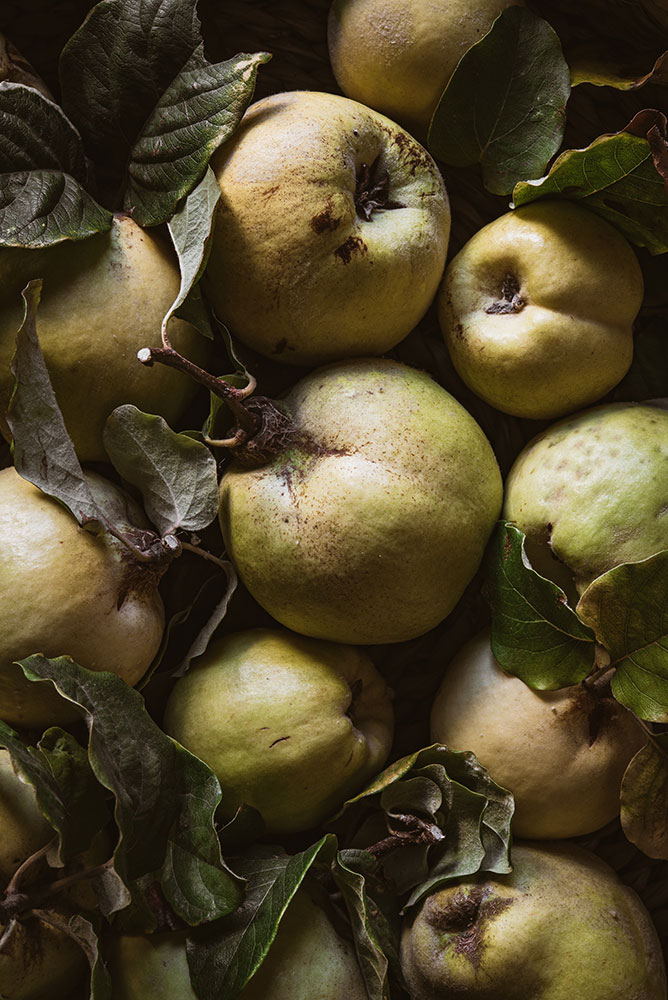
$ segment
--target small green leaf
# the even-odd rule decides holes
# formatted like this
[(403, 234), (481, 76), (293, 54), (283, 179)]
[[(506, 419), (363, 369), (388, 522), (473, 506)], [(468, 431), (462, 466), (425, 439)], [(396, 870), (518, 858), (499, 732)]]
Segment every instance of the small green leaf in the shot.
[(157, 871), (164, 895), (177, 914), (191, 925), (213, 920), (234, 910), (241, 900), (241, 881), (223, 864), (213, 818), (221, 797), (220, 784), (210, 768), (161, 731), (147, 713), (141, 695), (115, 674), (85, 670), (66, 656), (50, 660), (37, 654), (19, 662), (29, 680), (51, 679), (62, 696), (83, 708), (89, 733), (88, 757), (98, 781), (112, 792), (116, 800), (116, 821), (121, 835), (115, 853), (115, 868), (129, 888), (144, 875)]
[(652, 737), (630, 762), (624, 775), (621, 788), (621, 824), (627, 839), (649, 857), (668, 860), (668, 733)]
[[(163, 320), (163, 330), (166, 329), (169, 319), (178, 311), (182, 317), (185, 303), (204, 269), (208, 255), (215, 210), (221, 195), (221, 191), (213, 171), (208, 168), (199, 184), (185, 197), (168, 223), (169, 232), (178, 257), (181, 279), (179, 294)], [(206, 313), (204, 335), (213, 336)], [(201, 331), (203, 323), (200, 318), (195, 324)], [(197, 299), (198, 304), (203, 303), (200, 295)]]
[(492, 650), (502, 669), (522, 679), (526, 683), (537, 690), (551, 690), (576, 684), (584, 679), (593, 667), (595, 655), (594, 635), (578, 618), (560, 587), (538, 574), (531, 566), (525, 554), (525, 535), (510, 523), (500, 522), (489, 546), (485, 562), (488, 597), (492, 612)]
[[(353, 928), (357, 955), (369, 1000), (389, 1000), (388, 961), (383, 945), (391, 941), (382, 914), (367, 892), (367, 879), (363, 871), (356, 870), (355, 863), (366, 857), (369, 861), (373, 860), (364, 852), (346, 851), (338, 853), (332, 866), (334, 879), (344, 899)], [(386, 939), (381, 945), (381, 936)]]
[(93, 774), (85, 751), (71, 735), (58, 728), (48, 729), (36, 748), (28, 745), (5, 723), (0, 721), (0, 744), (9, 750), (14, 768), (21, 780), (33, 787), (39, 808), (57, 834), (57, 846), (46, 856), (53, 867), (60, 867), (73, 857), (89, 847), (96, 833), (105, 827), (110, 817), (103, 790)]
[(104, 431), (104, 444), (110, 459), (121, 476), (140, 490), (147, 515), (163, 536), (180, 530), (201, 531), (215, 520), (218, 510), (217, 463), (207, 447), (186, 435), (174, 432), (162, 417), (144, 413), (130, 403), (115, 409), (107, 419)]
[(235, 871), (247, 880), (246, 898), (239, 909), (210, 928), (204, 936), (189, 938), (187, 945), (188, 960), (194, 992), (200, 997), (215, 997), (219, 1000), (234, 1000), (262, 963), (276, 935), (281, 918), (312, 865), (317, 861), (332, 861), (336, 850), (336, 839), (328, 835), (301, 853), (290, 856), (268, 848), (257, 848), (231, 860)]
[(631, 124), (624, 130), (616, 134), (601, 136), (584, 149), (566, 151), (558, 157), (545, 178), (518, 182), (513, 191), (514, 206), (519, 207), (543, 197), (563, 197), (578, 201), (614, 225), (634, 244), (647, 247), (654, 254), (668, 252), (668, 192), (665, 181), (656, 167), (661, 161), (653, 153), (661, 140), (651, 126), (647, 131), (648, 137), (628, 132)]
[(480, 162), (485, 187), (494, 194), (509, 194), (519, 179), (539, 176), (560, 145), (564, 134), (566, 105), (570, 92), (570, 73), (557, 35), (547, 22), (523, 7), (511, 6), (501, 12), (488, 33), (463, 55), (434, 113), (428, 136), (428, 147), (435, 157), (455, 166), (468, 166)]
[(68, 239), (80, 239), (111, 228), (112, 215), (99, 206), (83, 187), (86, 179), (86, 167), (80, 135), (58, 106), (31, 87), (5, 82), (0, 88), (0, 246), (44, 247)]
[(132, 149), (128, 168), (129, 178), (123, 206), (141, 226), (153, 226), (169, 220), (176, 210), (179, 202), (191, 192), (204, 176), (210, 158), (217, 148), (234, 132), (253, 96), (258, 68), (271, 57), (266, 53), (240, 54), (225, 62), (214, 65), (207, 64), (200, 45), (187, 64), (162, 95)]
[(624, 91), (636, 90), (651, 82), (660, 85), (668, 82), (668, 53), (664, 53), (656, 59), (651, 69), (644, 73), (620, 66), (619, 61), (610, 57), (609, 47), (596, 40), (591, 39), (569, 49), (569, 63), (571, 74), (571, 83), (573, 87), (586, 83), (601, 87), (611, 87)]
[(66, 505), (81, 525), (100, 519), (100, 511), (84, 475), (61, 414), (39, 344), (36, 328), (36, 316), (41, 294), (42, 280), (38, 279), (30, 282), (23, 293), (25, 305), (24, 319), (17, 335), (17, 347), (11, 368), (16, 380), (16, 384), (7, 415), (7, 422), (12, 433), (14, 460), (17, 471), (41, 490)]
[(578, 605), (578, 615), (594, 630), (597, 639), (609, 652), (612, 666), (617, 667), (612, 682), (612, 690), (616, 699), (644, 720), (668, 723), (668, 549), (641, 562), (624, 564), (616, 567), (594, 580), (583, 594)]

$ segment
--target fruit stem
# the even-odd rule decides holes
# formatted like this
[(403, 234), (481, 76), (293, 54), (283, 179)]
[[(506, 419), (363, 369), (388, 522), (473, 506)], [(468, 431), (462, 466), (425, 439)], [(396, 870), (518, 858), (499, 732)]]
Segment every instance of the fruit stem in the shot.
[(14, 873), (7, 886), (5, 892), (5, 898), (17, 894), (21, 882), (24, 874), (34, 864), (44, 857), (55, 843), (56, 839), (54, 836), (47, 844), (40, 848), (22, 862), (22, 863)]
[(211, 553), (203, 549), (198, 546), (181, 540), (181, 547), (200, 556), (212, 562), (227, 573), (231, 569), (231, 564), (217, 557)]
[(224, 401), (231, 410), (240, 429), (250, 437), (260, 428), (259, 420), (242, 403), (256, 389), (256, 381), (251, 375), (247, 385), (242, 390), (230, 385), (222, 379), (212, 375), (181, 355), (172, 348), (155, 348), (145, 347), (140, 350), (137, 355), (139, 361), (147, 367), (151, 367), (155, 363), (159, 363), (187, 374), (195, 381), (204, 386), (213, 394)]
[(0, 953), (2, 953), (4, 947), (17, 927), (17, 920), (12, 917), (7, 926), (0, 937)]

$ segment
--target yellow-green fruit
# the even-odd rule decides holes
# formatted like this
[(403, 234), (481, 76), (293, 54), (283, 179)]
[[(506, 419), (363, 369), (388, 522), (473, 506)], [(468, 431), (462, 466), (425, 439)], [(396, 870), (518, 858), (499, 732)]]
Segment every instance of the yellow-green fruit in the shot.
[[(323, 908), (315, 902), (308, 890), (302, 886), (289, 905), (279, 925), (278, 932), (262, 965), (238, 996), (240, 1000), (367, 1000), (367, 995), (352, 944), (340, 937)], [(191, 985), (185, 947), (185, 934), (173, 933), (139, 937), (122, 936), (112, 943), (110, 958), (114, 1000), (151, 1000), (166, 996), (171, 1000), (198, 1000)]]
[(294, 440), (264, 466), (249, 470), (234, 462), (221, 483), (220, 519), (228, 551), (250, 593), (274, 618), (295, 631), (336, 641), (368, 644), (402, 641), (422, 634), (449, 614), (477, 570), (501, 505), (502, 481), (491, 446), (470, 414), (428, 375), (389, 360), (362, 359), (321, 368), (302, 379), (281, 404), (294, 425)]
[(649, 405), (628, 403), (599, 406), (557, 423), (532, 440), (518, 456), (507, 478), (503, 516), (527, 535), (527, 550), (534, 565), (545, 575), (553, 577), (552, 565), (568, 569), (580, 593), (594, 578), (621, 563), (641, 561), (668, 547), (668, 411)]
[(330, 59), (337, 82), (346, 95), (390, 116), (421, 136), (425, 136), (433, 113), (444, 89), (463, 54), (487, 32), (500, 12), (518, 0), (411, 0), (334, 0), (330, 11), (328, 35)]
[(4, 887), (21, 864), (29, 857), (45, 845), (55, 836), (54, 831), (38, 807), (33, 786), (20, 780), (14, 770), (8, 750), (0, 747), (0, 886)]
[(480, 229), (449, 264), (438, 297), (439, 320), (453, 363), (465, 383), (488, 404), (513, 415), (536, 419), (559, 417), (597, 401), (619, 382), (631, 364), (633, 352), (633, 323), (643, 299), (643, 276), (633, 248), (615, 228), (590, 211), (566, 200), (544, 200), (509, 212)]
[(203, 287), (216, 313), (239, 339), (267, 357), (289, 363), (310, 365), (340, 358), (384, 353), (406, 336), (425, 313), (436, 292), (444, 268), (450, 228), (450, 208), (441, 175), (430, 154), (397, 124), (358, 103), (336, 95), (301, 91), (274, 95), (252, 105), (232, 139), (223, 145), (212, 161), (221, 191)]
[(666, 976), (659, 940), (647, 911), (636, 894), (620, 882), (613, 870), (592, 854), (570, 845), (543, 844), (534, 846), (516, 845), (512, 851), (513, 872), (506, 876), (483, 875), (431, 894), (405, 923), (401, 945), (401, 965), (412, 1000), (446, 1000), (461, 996), (471, 1000), (648, 1000), (666, 1000)]
[[(9, 938), (4, 942), (0, 955), (0, 996), (5, 1000), (60, 1000), (69, 996), (70, 991), (83, 981), (88, 965), (84, 952), (70, 937), (42, 920), (32, 918), (23, 923), (16, 924)], [(5, 927), (0, 921), (0, 935), (5, 931)]]
[(212, 768), (219, 778), (223, 792), (221, 811), (229, 819), (244, 801), (259, 810), (269, 832), (284, 833), (306, 830), (324, 820), (383, 767), (392, 742), (393, 716), (389, 693), (382, 678), (366, 654), (355, 648), (306, 638), (281, 629), (255, 629), (230, 635), (215, 641), (175, 686), (165, 709), (164, 729)]
[[(1, 249), (0, 259), (0, 428), (7, 437), (9, 432), (4, 419), (14, 384), (10, 366), (15, 349), (16, 334), (23, 319), (23, 301), (20, 293), (31, 278), (45, 279), (36, 322), (40, 343), (65, 423), (81, 461), (99, 461), (107, 458), (101, 439), (106, 418), (117, 405), (133, 404), (146, 412), (159, 414), (169, 422), (177, 421), (196, 390), (188, 377), (159, 365), (147, 370), (137, 359), (137, 351), (146, 346), (160, 346), (161, 321), (179, 292), (180, 282), (178, 266), (173, 254), (152, 234), (140, 228), (129, 216), (115, 216), (110, 231), (78, 242), (66, 241), (44, 250)], [(183, 320), (172, 320), (169, 331), (173, 347), (202, 365), (208, 357), (207, 341)]]
[(554, 691), (537, 691), (500, 668), (492, 653), (489, 632), (484, 631), (471, 640), (449, 664), (431, 710), (431, 738), (456, 750), (472, 750), (497, 783), (512, 792), (516, 803), (512, 829), (517, 837), (547, 839), (582, 835), (598, 829), (619, 814), (621, 781), (628, 763), (648, 739), (634, 717), (611, 696), (589, 691), (581, 684)]
[[(123, 544), (107, 534), (100, 538), (79, 527), (71, 513), (10, 468), (0, 471), (0, 717), (12, 725), (30, 729), (69, 722), (78, 717), (77, 709), (57, 695), (50, 682), (29, 682), (14, 661), (38, 652), (50, 657), (68, 655), (85, 668), (115, 672), (130, 684), (139, 682), (159, 648), (164, 626), (164, 613), (154, 570), (137, 564)], [(114, 503), (132, 525), (142, 528), (147, 524), (138, 508), (119, 488), (98, 476), (90, 475), (89, 484), (105, 504)]]

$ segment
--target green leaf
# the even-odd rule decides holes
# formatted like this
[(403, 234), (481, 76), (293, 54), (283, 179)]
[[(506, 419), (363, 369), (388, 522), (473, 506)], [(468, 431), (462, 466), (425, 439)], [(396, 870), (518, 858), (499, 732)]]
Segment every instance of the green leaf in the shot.
[[(181, 203), (168, 223), (169, 232), (178, 257), (181, 279), (179, 294), (163, 320), (163, 331), (166, 330), (169, 319), (177, 312), (182, 316), (185, 303), (204, 269), (208, 257), (215, 210), (221, 195), (221, 191), (213, 171), (208, 167), (202, 180)], [(205, 321), (205, 335), (212, 337), (211, 329), (207, 314)], [(200, 331), (203, 324), (200, 318), (195, 324)], [(201, 296), (197, 297), (198, 304), (202, 303)]]
[[(337, 854), (333, 864), (333, 876), (342, 895), (352, 924), (357, 955), (369, 1000), (389, 1000), (388, 959), (383, 946), (392, 942), (381, 912), (367, 893), (367, 881), (364, 858), (373, 861), (366, 852), (346, 851)], [(356, 871), (357, 865), (363, 870)], [(382, 936), (385, 940), (381, 943)]]
[(186, 435), (174, 432), (162, 417), (144, 413), (133, 405), (125, 404), (115, 409), (107, 419), (104, 431), (104, 444), (110, 459), (121, 476), (140, 490), (147, 515), (163, 536), (180, 530), (191, 531), (202, 530), (215, 520), (218, 510), (217, 463), (207, 447)]
[(80, 239), (111, 228), (112, 215), (96, 203), (83, 187), (86, 179), (86, 167), (80, 135), (58, 106), (31, 87), (5, 82), (0, 89), (0, 246), (44, 247), (69, 239)]
[(62, 50), (60, 61), (60, 80), (63, 105), (69, 117), (78, 127), (89, 156), (112, 167), (125, 166), (135, 140), (159, 100), (200, 44), (200, 27), (195, 0), (101, 0)]
[(35, 914), (75, 941), (83, 950), (89, 962), (91, 968), (90, 995), (91, 1000), (112, 1000), (112, 983), (107, 967), (100, 953), (99, 944), (99, 937), (102, 929), (100, 920), (79, 913), (68, 916), (50, 911), (36, 911)]
[(579, 619), (567, 602), (566, 595), (556, 584), (537, 573), (531, 566), (526, 555), (524, 534), (510, 523), (500, 521), (488, 548), (485, 562), (488, 598), (492, 612), (492, 649), (495, 657), (505, 671), (521, 678), (526, 683), (537, 690), (551, 690), (579, 683), (591, 671), (595, 656), (594, 635)]
[(81, 525), (100, 520), (100, 511), (85, 477), (64, 423), (38, 341), (36, 326), (36, 316), (41, 294), (42, 280), (38, 279), (30, 282), (23, 292), (25, 306), (24, 319), (17, 335), (17, 348), (11, 367), (16, 380), (16, 384), (7, 415), (7, 422), (12, 433), (14, 461), (17, 471), (41, 490), (66, 505)]
[(36, 748), (28, 745), (5, 723), (0, 721), (0, 744), (9, 751), (14, 769), (22, 781), (33, 787), (39, 808), (57, 834), (57, 843), (47, 856), (48, 863), (55, 867), (61, 867), (69, 860), (89, 847), (96, 833), (105, 827), (110, 817), (103, 790), (93, 774), (85, 751), (71, 735), (58, 728), (48, 729)]
[(621, 789), (621, 824), (627, 839), (649, 857), (668, 861), (668, 733), (648, 738), (648, 743), (634, 757), (629, 764), (623, 777)]
[(648, 72), (640, 73), (630, 68), (621, 67), (618, 61), (611, 59), (609, 49), (605, 44), (590, 39), (569, 50), (569, 62), (571, 73), (571, 83), (573, 87), (586, 83), (601, 87), (611, 87), (624, 91), (636, 90), (648, 83), (661, 84), (668, 82), (668, 53), (665, 52), (655, 60), (654, 64)]
[(583, 594), (578, 605), (578, 615), (594, 630), (597, 639), (609, 652), (612, 666), (616, 667), (612, 683), (613, 695), (624, 705), (641, 718), (656, 722), (668, 722), (668, 549), (640, 562), (619, 565), (593, 581)]
[(345, 849), (365, 850), (379, 859), (386, 879), (392, 882), (400, 895), (409, 895), (408, 906), (421, 897), (425, 886), (434, 886), (480, 871), (508, 872), (509, 865), (510, 822), (514, 808), (512, 795), (496, 784), (471, 752), (455, 752), (444, 746), (434, 745), (402, 758), (383, 771), (362, 793), (346, 802), (341, 811), (329, 825)]
[[(614, 225), (635, 245), (647, 247), (651, 253), (668, 252), (668, 193), (664, 179), (657, 169), (657, 162), (648, 138), (628, 132), (631, 122), (626, 130), (612, 135), (602, 135), (584, 149), (566, 151), (557, 158), (546, 177), (517, 183), (513, 191), (514, 206), (519, 207), (543, 197), (563, 197), (578, 201)], [(656, 135), (650, 127), (648, 134), (656, 145)]]
[(98, 781), (112, 792), (116, 801), (115, 817), (121, 835), (115, 853), (115, 868), (129, 887), (144, 875), (156, 871), (165, 897), (178, 915), (191, 925), (213, 920), (234, 910), (242, 898), (240, 880), (223, 864), (213, 818), (221, 797), (220, 784), (209, 767), (163, 733), (146, 712), (142, 696), (115, 674), (85, 670), (66, 656), (50, 660), (37, 654), (19, 662), (29, 680), (49, 678), (63, 696), (83, 708), (89, 733), (88, 757)]
[(129, 178), (123, 206), (142, 227), (157, 225), (170, 219), (182, 198), (188, 195), (204, 176), (210, 158), (217, 148), (234, 132), (253, 96), (258, 68), (271, 57), (266, 53), (240, 54), (225, 62), (214, 65), (207, 64), (201, 45), (195, 52), (187, 65), (162, 95), (131, 151), (129, 167)]
[(428, 136), (428, 147), (435, 157), (455, 166), (468, 166), (480, 162), (485, 188), (495, 194), (508, 194), (519, 179), (538, 177), (561, 144), (566, 120), (566, 105), (570, 92), (570, 73), (557, 35), (547, 22), (523, 7), (512, 6), (502, 11), (487, 34), (463, 55), (434, 113)]
[(258, 970), (276, 935), (281, 918), (312, 865), (318, 860), (331, 862), (336, 850), (335, 837), (326, 836), (303, 852), (294, 855), (278, 854), (270, 848), (257, 848), (231, 861), (236, 872), (247, 880), (246, 898), (240, 908), (208, 929), (205, 934), (188, 939), (187, 952), (193, 988), (198, 997), (215, 997), (219, 1000), (234, 1000), (254, 973)]

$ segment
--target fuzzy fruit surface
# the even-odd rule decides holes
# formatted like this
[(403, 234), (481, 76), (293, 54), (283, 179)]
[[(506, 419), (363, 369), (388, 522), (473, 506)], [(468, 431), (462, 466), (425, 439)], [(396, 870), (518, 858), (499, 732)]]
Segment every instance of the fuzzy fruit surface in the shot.
[[(67, 509), (23, 478), (11, 467), (0, 472), (0, 718), (20, 728), (37, 728), (69, 722), (79, 717), (77, 710), (57, 694), (51, 683), (29, 682), (15, 661), (39, 652), (49, 657), (68, 655), (85, 668), (115, 672), (132, 685), (141, 679), (158, 649), (164, 628), (164, 612), (154, 571), (137, 564), (123, 544), (107, 534), (99, 538), (80, 527)], [(143, 529), (147, 523), (141, 511), (117, 486), (92, 473), (88, 482), (98, 499), (123, 511), (130, 524)]]
[(539, 846), (515, 845), (512, 852), (513, 871), (509, 875), (484, 877), (451, 886), (428, 897), (412, 918), (407, 919), (402, 935), (401, 964), (413, 1000), (448, 1000), (461, 995), (470, 1000), (595, 1000), (666, 1000), (666, 976), (660, 945), (652, 920), (636, 894), (620, 882), (614, 871), (594, 855), (569, 844), (544, 844)]
[(504, 516), (528, 536), (527, 551), (534, 567), (551, 578), (564, 563), (581, 593), (597, 576), (622, 563), (640, 561), (668, 548), (668, 411), (650, 405), (624, 403), (599, 406), (557, 423), (529, 442), (516, 460), (506, 480)]
[(487, 33), (496, 17), (516, 0), (447, 0), (334, 0), (329, 15), (328, 38), (330, 59), (337, 82), (347, 96), (370, 106), (400, 122), (420, 137), (426, 136), (431, 117), (451, 76), (464, 53)]
[(311, 365), (340, 358), (384, 353), (409, 333), (424, 314), (435, 295), (444, 268), (450, 229), (450, 208), (441, 176), (429, 153), (397, 124), (360, 104), (336, 95), (303, 91), (277, 94), (258, 102), (247, 111), (237, 132), (211, 160), (221, 189), (208, 266), (202, 286), (217, 315), (239, 339), (267, 357), (287, 363)]
[(220, 780), (223, 796), (219, 812), (229, 819), (244, 802), (259, 810), (269, 832), (286, 833), (306, 830), (323, 821), (382, 768), (390, 749), (393, 732), (393, 712), (386, 684), (365, 653), (355, 648), (299, 636), (282, 629), (255, 629), (232, 634), (214, 642), (175, 686), (166, 705), (164, 727), (167, 733), (209, 765)]
[(643, 276), (633, 248), (615, 228), (585, 208), (561, 199), (525, 206), (504, 215), (480, 229), (449, 264), (438, 297), (439, 320), (453, 363), (465, 383), (487, 403), (506, 413), (536, 419), (556, 418), (597, 401), (619, 382), (629, 368), (633, 353), (633, 323), (643, 299)]
[[(14, 384), (10, 368), (24, 307), (20, 292), (32, 277), (45, 279), (36, 321), (39, 340), (65, 423), (81, 461), (107, 461), (101, 434), (107, 417), (116, 406), (132, 403), (143, 411), (163, 416), (169, 423), (177, 421), (196, 392), (188, 377), (159, 365), (147, 370), (137, 359), (137, 351), (144, 346), (159, 346), (162, 319), (179, 292), (180, 280), (176, 258), (150, 233), (143, 230), (127, 216), (115, 216), (111, 231), (78, 242), (65, 241), (45, 250), (1, 249), (0, 259), (0, 429), (9, 436), (4, 419)], [(174, 347), (201, 365), (206, 363), (209, 353), (207, 341), (188, 322), (172, 320), (168, 329)]]
[[(353, 945), (338, 934), (324, 909), (303, 884), (290, 903), (282, 918), (275, 938), (260, 968), (238, 995), (241, 1000), (368, 1000)], [(169, 996), (170, 1000), (198, 1000), (191, 985), (185, 946), (185, 937), (181, 932), (137, 937), (119, 937), (112, 947), (110, 962), (113, 985), (112, 1000), (147, 1000), (151, 997)]]
[(501, 476), (491, 447), (477, 423), (461, 405), (426, 374), (387, 359), (361, 359), (319, 369), (299, 381), (282, 403), (295, 428), (293, 442), (264, 466), (250, 471), (233, 463), (221, 483), (220, 520), (228, 551), (250, 593), (276, 620), (300, 633), (341, 642), (370, 644), (401, 641), (421, 634), (437, 624), (451, 611), (475, 573), (499, 511), (502, 491)]
[(611, 696), (590, 692), (581, 684), (554, 691), (537, 691), (501, 669), (492, 652), (489, 632), (485, 630), (464, 646), (447, 667), (431, 712), (431, 739), (443, 743), (455, 750), (472, 750), (497, 783), (512, 792), (515, 800), (514, 835), (535, 840), (579, 836), (599, 829), (619, 814), (621, 781), (627, 765), (647, 739), (631, 714)]

